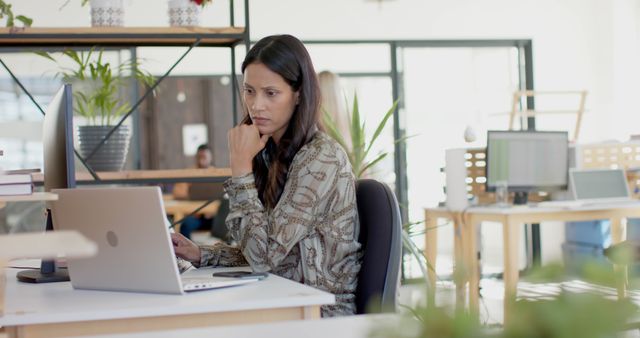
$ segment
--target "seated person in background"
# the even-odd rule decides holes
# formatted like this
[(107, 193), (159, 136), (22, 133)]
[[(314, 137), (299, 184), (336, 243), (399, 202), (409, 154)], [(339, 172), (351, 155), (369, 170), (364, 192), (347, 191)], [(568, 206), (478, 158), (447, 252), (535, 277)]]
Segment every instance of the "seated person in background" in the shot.
[(247, 54), (241, 68), (244, 76), (243, 97), (246, 114), (242, 123), (229, 130), (228, 137), (232, 178), (225, 182), (230, 208), (226, 223), (237, 246), (221, 243), (199, 246), (179, 234), (171, 234), (176, 255), (198, 267), (207, 266), (250, 266), (253, 271), (270, 273), (335, 294), (336, 304), (321, 306), (322, 317), (355, 314), (355, 294), (361, 258), (360, 245), (357, 241), (360, 229), (355, 196), (355, 178), (346, 153), (340, 145), (321, 130), (319, 119), (320, 92), (316, 75), (309, 55), (302, 42), (290, 35), (277, 35), (264, 38), (257, 42)]
[[(223, 222), (214, 222), (215, 217), (210, 215), (201, 215), (199, 216), (190, 216), (186, 217), (179, 227), (180, 231), (185, 237), (190, 238), (193, 231), (198, 230), (210, 230), (212, 235), (226, 241), (228, 232)], [(184, 183), (176, 183), (173, 189), (173, 197), (177, 200), (185, 200), (194, 199), (191, 195), (192, 188), (196, 185), (202, 185), (205, 191), (214, 189), (209, 189), (212, 183)], [(207, 144), (202, 144), (197, 149), (195, 160), (196, 168), (203, 169), (211, 167), (212, 157), (210, 149)], [(199, 200), (206, 200), (218, 197), (213, 194), (209, 197), (198, 197)], [(225, 218), (226, 214), (221, 207), (217, 216)]]

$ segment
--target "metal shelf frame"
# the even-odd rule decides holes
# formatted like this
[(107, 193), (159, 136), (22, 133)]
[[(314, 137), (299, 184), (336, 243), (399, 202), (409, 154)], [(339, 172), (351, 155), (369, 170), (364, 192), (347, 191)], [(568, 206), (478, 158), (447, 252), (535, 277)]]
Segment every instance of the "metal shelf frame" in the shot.
[[(235, 0), (229, 0), (230, 27), (215, 28), (191, 27), (92, 27), (66, 28), (26, 28), (22, 29), (0, 28), (0, 49), (14, 52), (33, 47), (48, 49), (67, 48), (87, 48), (99, 46), (111, 49), (130, 49), (134, 63), (137, 57), (136, 48), (146, 46), (184, 46), (188, 48), (161, 77), (140, 96), (136, 85), (133, 90), (133, 97), (136, 102), (128, 112), (123, 115), (91, 153), (85, 159), (74, 149), (75, 154), (94, 179), (81, 181), (100, 185), (101, 177), (86, 163), (131, 115), (134, 115), (133, 134), (138, 136), (139, 130), (137, 108), (153, 91), (195, 47), (226, 47), (230, 49), (231, 57), (230, 73), (232, 79), (236, 79), (236, 46), (244, 42), (247, 52), (250, 46), (249, 0), (244, 0), (244, 27), (235, 27)], [(43, 115), (46, 113), (0, 57), (0, 63)], [(132, 179), (119, 180), (109, 179), (107, 184), (120, 183), (155, 183), (172, 181), (168, 178), (156, 179)], [(231, 80), (232, 110), (237, 112), (238, 83)], [(140, 145), (136, 138), (134, 142), (134, 153), (136, 157), (136, 166), (139, 170)], [(234, 124), (237, 123), (237, 113), (234, 114)], [(221, 178), (211, 178), (217, 182)]]

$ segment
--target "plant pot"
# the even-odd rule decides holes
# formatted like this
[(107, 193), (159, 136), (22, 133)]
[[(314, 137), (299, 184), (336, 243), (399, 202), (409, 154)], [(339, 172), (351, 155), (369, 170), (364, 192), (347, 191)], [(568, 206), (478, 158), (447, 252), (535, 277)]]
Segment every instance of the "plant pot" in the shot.
[[(100, 148), (87, 162), (94, 171), (118, 171), (122, 169), (125, 162), (129, 147), (130, 131), (129, 127), (125, 125), (121, 125)], [(78, 134), (80, 146), (80, 153), (85, 160), (108, 133), (113, 126), (78, 126)]]
[(199, 24), (200, 7), (194, 2), (190, 0), (169, 0), (168, 4), (169, 6), (168, 12), (169, 16), (169, 20), (170, 26), (198, 26)]
[(124, 18), (124, 11), (123, 0), (90, 0), (91, 14), (91, 25), (94, 27), (119, 27), (123, 26)]

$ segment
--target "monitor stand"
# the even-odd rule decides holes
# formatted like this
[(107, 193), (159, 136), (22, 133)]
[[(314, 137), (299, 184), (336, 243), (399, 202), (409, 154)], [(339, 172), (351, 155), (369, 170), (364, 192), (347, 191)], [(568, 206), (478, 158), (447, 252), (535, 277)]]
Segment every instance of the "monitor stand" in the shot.
[[(27, 270), (18, 272), (17, 279), (22, 282), (31, 283), (38, 283), (61, 282), (68, 281), (70, 280), (67, 269), (57, 269), (56, 266), (55, 260), (42, 260), (40, 270)], [(46, 231), (53, 231), (53, 225), (51, 217), (51, 210), (47, 208)]]
[(524, 192), (520, 191), (514, 193), (514, 205), (526, 205), (528, 201), (528, 192)]

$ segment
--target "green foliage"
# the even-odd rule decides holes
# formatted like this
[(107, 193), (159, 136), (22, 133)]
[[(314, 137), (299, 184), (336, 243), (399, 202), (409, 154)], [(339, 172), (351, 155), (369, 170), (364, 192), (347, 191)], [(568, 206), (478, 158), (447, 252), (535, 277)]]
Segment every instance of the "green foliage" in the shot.
[(14, 15), (11, 4), (7, 3), (3, 0), (0, 0), (0, 19), (7, 17), (6, 23), (6, 27), (15, 27), (15, 21), (21, 22), (24, 27), (30, 27), (34, 21), (32, 19), (23, 15)]
[[(638, 313), (638, 307), (628, 299), (618, 299), (606, 296), (596, 287), (593, 292), (572, 293), (561, 287), (561, 291), (555, 296), (514, 301), (509, 307), (509, 320), (503, 328), (482, 326), (477, 316), (464, 311), (455, 311), (445, 307), (430, 305), (411, 308), (399, 323), (376, 328), (371, 332), (370, 337), (435, 338), (481, 338), (485, 337), (498, 338), (594, 338), (615, 337), (617, 333), (622, 332)], [(565, 281), (569, 278), (560, 264), (551, 264), (533, 271), (527, 278), (528, 281), (541, 282), (554, 282)], [(583, 271), (585, 278), (590, 281), (604, 281), (611, 284), (612, 279), (620, 277), (595, 262), (586, 262)], [(621, 283), (618, 278), (616, 283)]]
[(393, 103), (392, 107), (386, 113), (378, 124), (374, 133), (371, 139), (367, 140), (365, 129), (365, 121), (361, 120), (358, 102), (357, 93), (354, 97), (352, 110), (348, 113), (350, 117), (349, 124), (349, 132), (352, 146), (348, 147), (343, 136), (338, 129), (336, 123), (328, 112), (324, 110), (323, 119), (323, 123), (327, 129), (327, 133), (337, 141), (346, 151), (350, 161), (354, 173), (357, 178), (362, 177), (365, 172), (374, 165), (386, 157), (388, 153), (384, 152), (377, 155), (372, 159), (368, 158), (373, 145), (383, 130), (395, 110), (397, 106), (397, 101)]
[(593, 294), (580, 294), (564, 292), (552, 300), (525, 300), (517, 301), (511, 308), (512, 316), (509, 322), (505, 327), (502, 337), (509, 338), (536, 337), (563, 338), (600, 338), (613, 336), (624, 328), (629, 320), (637, 311), (637, 307), (628, 300), (615, 300), (607, 299), (602, 296)]
[[(103, 50), (96, 51), (95, 47), (87, 52), (80, 52), (70, 49), (66, 50), (61, 54), (74, 62), (74, 68), (62, 68), (58, 74), (65, 82), (73, 84), (74, 110), (77, 114), (86, 118), (92, 125), (112, 125), (117, 118), (128, 112), (131, 107), (129, 103), (121, 100), (118, 94), (120, 89), (125, 88), (131, 84), (133, 78), (149, 86), (153, 84), (156, 79), (150, 74), (140, 69), (137, 62), (127, 61), (115, 66), (103, 60)], [(45, 52), (36, 52), (36, 54), (51, 60), (57, 62), (53, 56)]]

